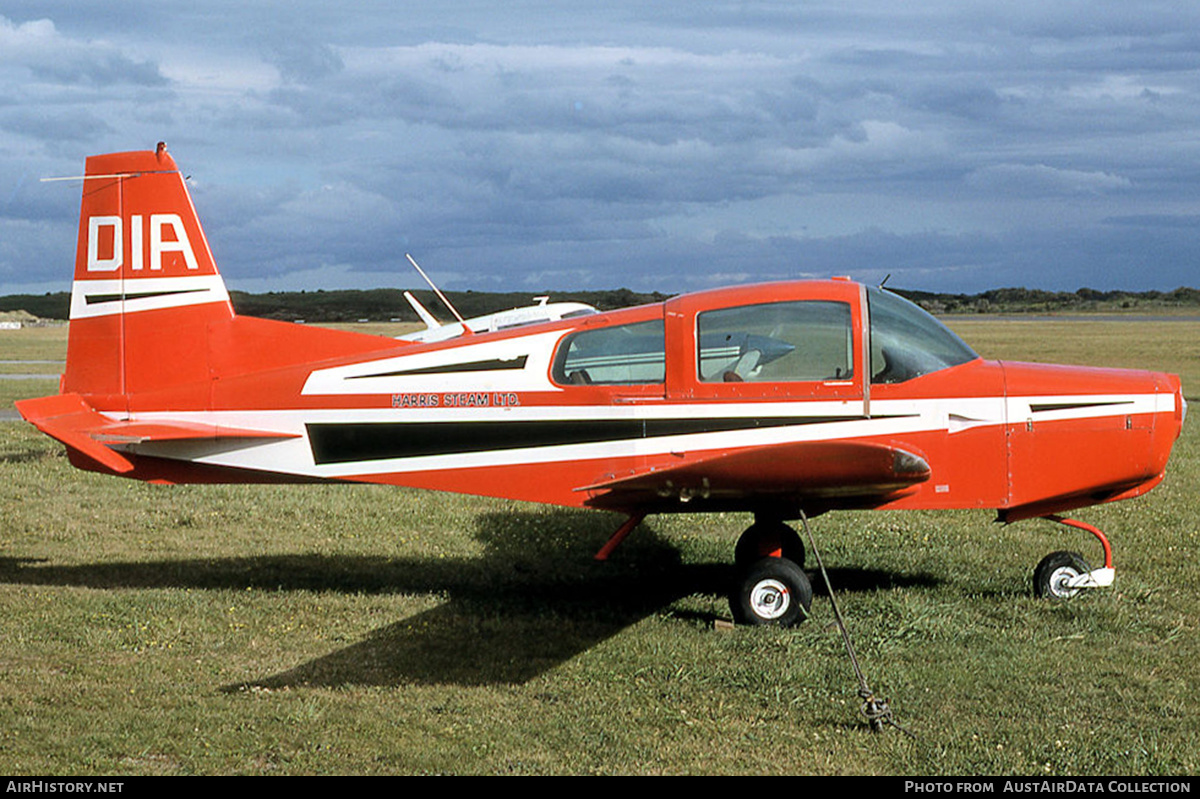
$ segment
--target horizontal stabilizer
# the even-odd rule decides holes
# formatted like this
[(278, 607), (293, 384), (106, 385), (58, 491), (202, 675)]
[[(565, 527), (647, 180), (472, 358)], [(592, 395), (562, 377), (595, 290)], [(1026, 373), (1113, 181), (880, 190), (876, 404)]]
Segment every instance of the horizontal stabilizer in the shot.
[(189, 422), (157, 421), (117, 421), (97, 412), (79, 394), (62, 394), (43, 398), (18, 401), (15, 405), (24, 418), (43, 432), (116, 472), (125, 473), (135, 468), (130, 460), (110, 446), (159, 441), (206, 440), (258, 438), (296, 438), (298, 434), (235, 428)]

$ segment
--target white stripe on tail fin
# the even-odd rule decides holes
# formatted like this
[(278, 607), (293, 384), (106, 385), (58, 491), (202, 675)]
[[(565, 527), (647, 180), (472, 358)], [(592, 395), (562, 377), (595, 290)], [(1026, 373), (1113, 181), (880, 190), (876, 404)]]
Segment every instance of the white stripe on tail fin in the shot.
[(71, 305), (68, 356), (62, 391), (83, 394), (124, 395), (204, 382), (210, 377), (204, 342), (209, 324), (234, 318), (233, 309), (182, 177), (173, 159), (161, 143), (156, 150), (94, 156), (87, 159)]

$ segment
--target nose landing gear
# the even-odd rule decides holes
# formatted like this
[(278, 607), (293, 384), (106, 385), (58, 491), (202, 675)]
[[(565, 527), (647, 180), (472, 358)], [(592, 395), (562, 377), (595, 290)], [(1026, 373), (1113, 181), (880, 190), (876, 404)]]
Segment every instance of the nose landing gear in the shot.
[(1105, 566), (1093, 570), (1079, 553), (1062, 551), (1052, 553), (1043, 558), (1036, 568), (1033, 575), (1034, 592), (1037, 597), (1058, 600), (1069, 599), (1085, 589), (1107, 587), (1113, 584), (1115, 573), (1113, 568), (1111, 546), (1102, 531), (1092, 525), (1072, 519), (1052, 515), (1043, 517), (1051, 521), (1088, 532), (1095, 536), (1103, 547)]

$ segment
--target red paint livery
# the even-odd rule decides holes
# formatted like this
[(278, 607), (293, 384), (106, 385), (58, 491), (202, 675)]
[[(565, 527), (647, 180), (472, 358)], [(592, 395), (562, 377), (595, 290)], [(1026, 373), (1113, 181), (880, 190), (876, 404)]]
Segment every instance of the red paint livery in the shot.
[[(934, 319), (895, 295), (842, 280), (743, 286), (676, 297), (665, 303), (423, 344), (236, 316), (175, 162), (161, 145), (157, 151), (114, 154), (87, 159), (66, 368), (60, 395), (17, 403), (23, 417), (68, 446), (74, 464), (89, 469), (158, 482), (320, 480), (375, 482), (622, 511), (635, 521), (648, 513), (726, 509), (752, 511), (758, 517), (737, 548), (746, 579), (732, 597), (740, 621), (789, 624), (801, 619), (811, 592), (799, 567), (804, 547), (783, 520), (840, 508), (996, 508), (1008, 522), (1141, 494), (1159, 482), (1186, 411), (1178, 378), (1167, 374), (984, 361)], [(1055, 553), (1038, 570), (1039, 592), (1059, 597), (1112, 581), (1111, 562), (1094, 572), (1068, 553)]]

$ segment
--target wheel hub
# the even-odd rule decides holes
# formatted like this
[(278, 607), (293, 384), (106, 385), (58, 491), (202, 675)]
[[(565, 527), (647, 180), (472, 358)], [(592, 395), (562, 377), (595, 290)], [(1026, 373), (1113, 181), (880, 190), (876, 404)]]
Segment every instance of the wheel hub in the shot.
[(1080, 575), (1077, 571), (1068, 567), (1062, 567), (1053, 572), (1050, 579), (1051, 592), (1055, 596), (1063, 598), (1070, 598), (1079, 592), (1079, 588), (1073, 588), (1071, 584)]
[(754, 612), (763, 619), (772, 620), (779, 618), (786, 613), (791, 603), (789, 589), (781, 582), (774, 579), (766, 579), (756, 584), (751, 592), (750, 601)]

